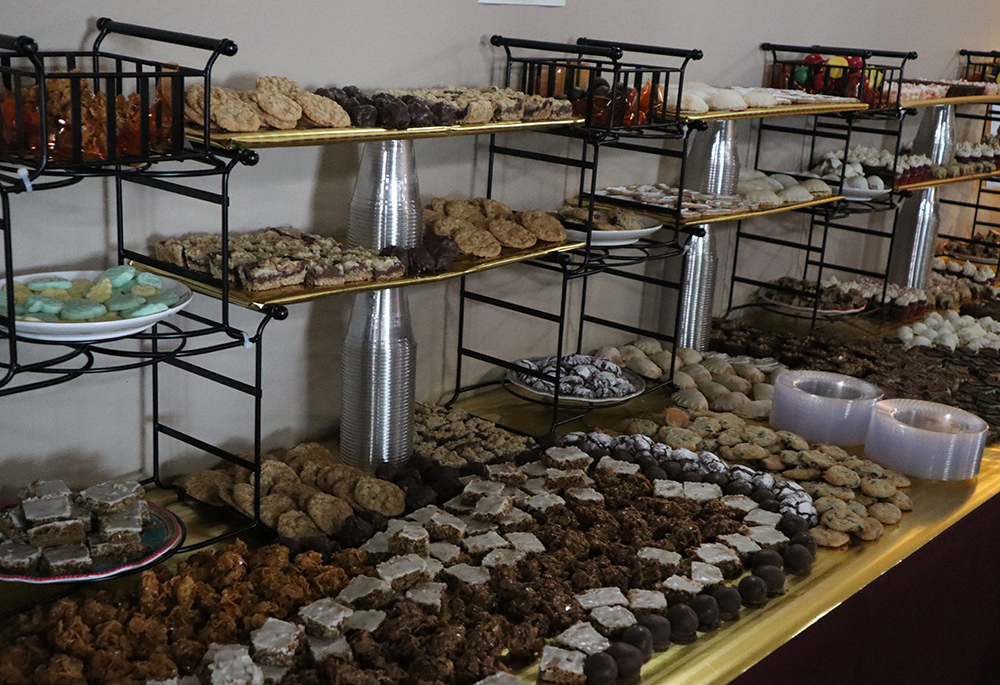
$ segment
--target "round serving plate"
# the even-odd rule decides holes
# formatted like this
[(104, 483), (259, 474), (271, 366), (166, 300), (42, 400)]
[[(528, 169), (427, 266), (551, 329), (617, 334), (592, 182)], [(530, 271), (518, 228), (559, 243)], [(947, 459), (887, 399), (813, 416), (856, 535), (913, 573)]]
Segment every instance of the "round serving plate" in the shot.
[[(798, 306), (780, 302), (769, 297), (762, 292), (758, 292), (758, 299), (769, 306), (779, 309), (784, 309), (793, 312), (811, 314), (814, 312), (813, 307)], [(817, 309), (816, 313), (820, 315), (829, 316), (834, 316), (851, 315), (861, 313), (867, 309), (867, 304), (866, 306), (854, 309), (846, 310), (831, 310)]]
[[(964, 255), (946, 247), (942, 250), (942, 254), (952, 259), (962, 261), (968, 261), (974, 264), (996, 265), (1000, 259), (996, 257), (991, 258), (982, 256)], [(955, 272), (945, 271), (949, 275), (962, 275)]]
[(888, 199), (891, 190), (861, 189), (843, 187), (843, 193), (844, 199), (855, 201), (867, 201)]
[(150, 525), (145, 527), (141, 535), (141, 542), (148, 551), (140, 558), (126, 562), (116, 561), (95, 564), (89, 573), (52, 576), (43, 575), (39, 572), (24, 575), (4, 572), (0, 572), (0, 581), (9, 581), (33, 584), (46, 584), (76, 582), (86, 582), (106, 579), (141, 569), (156, 563), (168, 555), (183, 542), (185, 535), (184, 526), (172, 512), (147, 500), (148, 509), (151, 521)]
[[(634, 372), (625, 368), (621, 368), (621, 374), (633, 384), (634, 392), (619, 397), (595, 399), (589, 398), (581, 398), (560, 394), (559, 399), (559, 405), (569, 407), (596, 407), (612, 405), (624, 402), (643, 393), (645, 389), (645, 380)], [(530, 386), (529, 381), (536, 380), (529, 376), (523, 376), (515, 371), (509, 369), (504, 380), (503, 387), (513, 394), (527, 400), (552, 404), (555, 398), (553, 394), (538, 390)], [(548, 357), (536, 357), (523, 360), (537, 364), (545, 361)]]
[[(663, 227), (662, 221), (644, 216), (636, 216), (645, 228), (630, 230), (602, 230), (596, 229), (591, 232), (591, 245), (597, 247), (614, 247), (634, 244), (640, 240), (653, 234)], [(571, 228), (567, 225), (566, 230), (568, 239), (585, 242), (587, 238), (588, 232)]]
[[(160, 277), (163, 283), (162, 292), (174, 292), (180, 298), (177, 304), (162, 312), (136, 318), (94, 322), (34, 322), (17, 320), (15, 325), (18, 338), (48, 342), (81, 343), (115, 339), (130, 336), (146, 330), (158, 322), (184, 309), (191, 302), (192, 292), (185, 284), (166, 277)], [(100, 275), (103, 271), (62, 271), (19, 275), (14, 278), (23, 282), (39, 277), (50, 276), (70, 279), (85, 278), (92, 281)], [(6, 326), (0, 324), (0, 330), (6, 330)]]

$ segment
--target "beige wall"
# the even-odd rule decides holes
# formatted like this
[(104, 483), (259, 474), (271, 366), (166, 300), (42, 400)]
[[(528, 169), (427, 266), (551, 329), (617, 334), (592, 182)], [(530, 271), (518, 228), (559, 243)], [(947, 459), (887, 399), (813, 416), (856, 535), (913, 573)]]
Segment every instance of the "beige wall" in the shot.
[[(216, 82), (246, 88), (258, 74), (286, 74), (308, 87), (355, 84), (363, 88), (456, 84), (479, 85), (496, 82), (501, 54), (485, 41), (492, 33), (559, 41), (585, 36), (704, 49), (705, 57), (688, 71), (694, 78), (720, 85), (757, 85), (762, 69), (761, 40), (917, 50), (921, 56), (906, 73), (926, 77), (951, 77), (957, 72), (959, 48), (988, 49), (1000, 46), (1000, 10), (994, 0), (963, 0), (956, 4), (920, 0), (906, 4), (849, 0), (837, 3), (722, 0), (696, 3), (568, 0), (565, 9), (480, 5), (472, 0), (272, 3), (256, 0), (164, 3), (51, 1), (42, 3), (11, 1), (4, 8), (3, 32), (34, 36), (43, 49), (82, 47), (91, 41), (94, 18), (101, 16), (234, 40), (241, 46), (238, 56), (218, 60)], [(149, 466), (149, 378), (143, 372), (85, 378), (31, 394), (0, 398), (0, 456), (7, 490), (33, 478), (61, 476), (76, 485)], [(331, 434), (339, 416), (339, 353), (352, 301), (344, 296), (293, 308), (289, 321), (272, 323), (264, 340), (264, 435), (266, 447)], [(284, 223), (331, 235), (342, 235), (360, 150), (356, 145), (264, 151), (258, 167), (238, 169), (233, 175), (232, 227), (237, 230)], [(108, 184), (96, 179), (68, 189), (15, 197), (12, 208), (17, 272), (107, 265), (114, 239)], [(418, 398), (436, 401), (453, 387), (457, 283), (416, 287), (409, 291), (419, 349)], [(172, 378), (163, 416), (238, 451), (250, 445), (250, 403), (190, 378)], [(484, 192), (486, 178), (485, 139), (418, 141), (415, 146), (423, 195), (472, 196)], [(127, 198), (131, 243), (140, 248), (151, 235), (215, 229), (214, 215), (193, 203), (169, 201), (133, 190)], [(546, 165), (509, 161), (499, 169), (497, 197), (517, 207), (555, 208), (574, 187), (574, 178)], [(478, 311), (474, 335), (509, 357), (552, 352), (552, 330)], [(480, 276), (473, 284), (480, 290), (513, 294), (555, 307), (556, 283), (543, 273), (517, 267)], [(595, 281), (591, 292), (602, 312), (629, 321), (656, 321), (660, 308), (652, 295), (605, 280)], [(635, 156), (607, 155), (601, 169), (601, 184), (643, 181), (672, 171)], [(206, 364), (249, 380), (253, 355), (239, 350)], [(553, 151), (568, 150), (564, 141), (531, 135), (529, 144)], [(615, 342), (619, 335), (595, 327), (588, 332), (588, 345)], [(181, 448), (172, 467), (175, 471), (194, 458)], [(128, 40), (113, 44), (126, 52), (146, 49)], [(724, 265), (731, 250), (725, 232), (719, 249)], [(241, 314), (238, 320), (248, 328), (257, 325), (253, 315)], [(201, 302), (196, 309), (211, 312), (215, 302)]]

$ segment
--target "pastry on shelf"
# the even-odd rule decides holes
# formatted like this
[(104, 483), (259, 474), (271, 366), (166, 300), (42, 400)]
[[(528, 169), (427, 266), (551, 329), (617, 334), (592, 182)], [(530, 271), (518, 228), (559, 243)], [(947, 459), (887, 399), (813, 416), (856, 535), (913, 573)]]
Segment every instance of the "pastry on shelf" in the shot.
[(470, 201), (439, 198), (433, 198), (424, 211), (423, 222), (430, 234), (447, 237), (456, 242), (459, 252), (477, 257), (492, 258), (499, 257), (503, 248), (524, 249), (532, 247), (539, 241), (557, 243), (566, 241), (566, 231), (559, 219), (547, 212), (536, 210), (514, 211), (502, 203), (488, 198), (476, 198)]

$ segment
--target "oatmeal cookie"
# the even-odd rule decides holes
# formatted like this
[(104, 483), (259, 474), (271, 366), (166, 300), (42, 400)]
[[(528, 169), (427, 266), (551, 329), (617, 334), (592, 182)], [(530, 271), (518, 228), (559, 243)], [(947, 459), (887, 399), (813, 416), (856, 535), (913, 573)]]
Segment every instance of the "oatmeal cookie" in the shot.
[(192, 498), (213, 505), (221, 505), (227, 503), (220, 493), (220, 488), (224, 487), (231, 492), (233, 483), (232, 478), (227, 474), (221, 471), (211, 470), (193, 473), (183, 478), (180, 484)]
[(320, 127), (343, 128), (350, 126), (350, 117), (344, 109), (334, 100), (305, 91), (300, 90), (287, 94), (301, 106), (304, 119)]
[(295, 100), (276, 90), (259, 90), (254, 93), (254, 98), (261, 110), (274, 119), (285, 121), (297, 122), (302, 115), (302, 108)]
[(290, 120), (281, 119), (273, 116), (261, 109), (257, 101), (255, 92), (247, 91), (236, 91), (235, 95), (241, 100), (254, 108), (263, 125), (272, 128), (280, 130), (288, 130), (296, 127), (298, 119)]
[(270, 493), (275, 485), (285, 482), (297, 482), (299, 478), (293, 469), (285, 463), (273, 459), (265, 461), (261, 464), (260, 483), (260, 492), (262, 496)]
[(528, 210), (517, 214), (517, 219), (521, 225), (534, 234), (541, 240), (548, 242), (561, 242), (566, 240), (566, 232), (561, 222), (555, 217), (543, 211), (537, 210)]
[[(212, 86), (210, 91), (211, 117), (212, 121), (227, 131), (236, 132), (251, 132), (260, 129), (261, 121), (256, 108), (241, 100), (233, 91), (217, 86)], [(191, 110), (202, 113), (194, 121), (201, 119), (205, 108), (205, 93), (203, 84), (194, 84), (185, 91), (185, 103)]]
[(520, 249), (530, 248), (538, 241), (535, 235), (526, 229), (511, 220), (502, 218), (496, 218), (489, 221), (488, 228), (489, 232), (499, 241), (502, 246)]
[(316, 484), (324, 493), (337, 495), (334, 491), (335, 484), (344, 481), (351, 483), (351, 491), (353, 491), (353, 485), (361, 478), (365, 476), (364, 472), (355, 467), (344, 464), (337, 463), (333, 463), (324, 468), (317, 475)]
[(236, 508), (246, 516), (253, 517), (254, 513), (254, 486), (248, 483), (239, 483), (234, 486), (233, 491), (233, 498)]
[(296, 480), (294, 481), (282, 481), (273, 486), (270, 494), (283, 494), (294, 500), (299, 508), (304, 508), (309, 499), (320, 491), (319, 489), (305, 484), (300, 481)]
[(401, 516), (405, 510), (405, 492), (394, 484), (380, 479), (365, 477), (358, 481), (354, 491), (354, 498), (361, 507), (378, 512), (387, 517)]
[(427, 224), (433, 234), (448, 237), (452, 237), (459, 230), (465, 228), (476, 228), (474, 224), (465, 219), (449, 216), (444, 216)]
[(822, 526), (811, 528), (809, 532), (815, 541), (817, 545), (830, 548), (843, 546), (851, 540), (848, 534), (830, 529)]
[(446, 200), (444, 206), (444, 213), (448, 216), (466, 220), (478, 225), (486, 218), (478, 206), (471, 202), (460, 200)]
[(297, 503), (286, 495), (276, 493), (267, 495), (261, 499), (260, 510), (261, 521), (268, 527), (276, 530), (279, 517), (286, 512), (294, 510), (298, 508)]
[(353, 514), (353, 508), (342, 499), (325, 493), (320, 493), (313, 496), (307, 503), (306, 510), (313, 521), (325, 534), (331, 535), (337, 532), (347, 518)]
[(297, 538), (304, 538), (320, 536), (323, 534), (308, 514), (302, 511), (292, 510), (281, 514), (277, 522), (277, 531), (282, 537)]
[(461, 252), (479, 257), (494, 258), (500, 255), (502, 247), (499, 241), (488, 231), (471, 226), (467, 226), (456, 230), (452, 236)]
[(280, 76), (261, 76), (256, 81), (256, 91), (273, 91), (287, 95), (301, 90), (300, 86), (294, 81), (286, 77)]
[(310, 461), (302, 464), (302, 468), (299, 472), (299, 478), (301, 482), (307, 485), (315, 487), (317, 486), (317, 478), (321, 470), (326, 468), (325, 466), (317, 462)]
[(483, 215), (490, 219), (509, 219), (513, 217), (513, 211), (506, 205), (496, 200), (489, 198), (484, 198), (480, 197), (473, 200), (479, 207)]

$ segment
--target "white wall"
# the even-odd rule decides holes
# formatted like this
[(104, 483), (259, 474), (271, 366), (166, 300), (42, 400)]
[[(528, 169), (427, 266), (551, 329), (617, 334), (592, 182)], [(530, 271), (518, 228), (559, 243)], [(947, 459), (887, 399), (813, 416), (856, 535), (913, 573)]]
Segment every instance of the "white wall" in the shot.
[[(240, 54), (219, 60), (214, 72), (218, 83), (247, 88), (259, 74), (285, 74), (307, 87), (354, 84), (364, 88), (450, 84), (481, 85), (496, 82), (502, 54), (486, 42), (491, 33), (564, 42), (583, 36), (703, 49), (706, 57), (689, 68), (692, 77), (719, 85), (759, 83), (763, 62), (761, 41), (917, 50), (921, 57), (906, 71), (910, 76), (951, 77), (958, 72), (958, 48), (989, 49), (1000, 46), (1000, 10), (995, 0), (966, 0), (950, 4), (927, 0), (899, 3), (846, 0), (840, 3), (719, 0), (698, 3), (568, 0), (565, 9), (481, 5), (471, 0), (272, 3), (259, 0), (151, 3), (50, 0), (43, 3), (12, 1), (4, 6), (2, 32), (34, 36), (43, 49), (85, 47), (93, 38), (93, 22), (98, 16), (235, 40)], [(144, 372), (91, 377), (34, 393), (0, 398), (0, 462), (7, 466), (0, 482), (9, 490), (32, 478), (61, 476), (76, 485), (149, 466), (149, 378)], [(339, 352), (352, 301), (345, 296), (294, 307), (289, 321), (272, 323), (264, 339), (264, 446), (277, 446), (332, 433), (339, 414)], [(238, 230), (285, 223), (331, 235), (342, 234), (360, 152), (357, 145), (262, 151), (258, 167), (238, 169), (232, 176), (232, 228)], [(97, 268), (108, 264), (114, 240), (113, 217), (107, 204), (110, 185), (96, 179), (68, 189), (14, 197), (12, 211), (17, 272), (57, 268)], [(417, 397), (436, 401), (453, 387), (457, 283), (420, 286), (409, 291), (420, 355)], [(164, 416), (239, 451), (250, 445), (250, 404), (183, 377), (171, 383)], [(485, 140), (464, 138), (415, 143), (423, 195), (469, 197), (485, 191)], [(214, 229), (214, 215), (193, 203), (168, 202), (135, 190), (128, 196), (130, 239), (139, 247), (150, 235)], [(510, 161), (501, 166), (496, 196), (519, 208), (555, 208), (574, 188), (574, 179), (547, 165)], [(555, 344), (550, 331), (489, 313), (478, 319), (475, 335), (510, 357), (549, 353)], [(482, 291), (515, 293), (555, 307), (556, 283), (543, 274), (517, 267), (480, 276), (473, 284)], [(629, 321), (656, 319), (656, 305), (643, 300), (641, 290), (596, 280), (590, 292), (603, 310)], [(610, 154), (601, 166), (601, 184), (643, 181), (658, 175), (655, 161)], [(211, 364), (249, 380), (253, 355), (239, 350)], [(533, 136), (530, 144), (557, 151), (567, 149), (565, 141)], [(591, 328), (588, 343), (615, 342), (618, 334)], [(117, 39), (123, 52), (148, 51), (140, 42)], [(724, 237), (719, 250), (725, 265), (730, 250)], [(254, 317), (246, 313), (246, 327), (256, 326)], [(201, 303), (201, 311), (211, 311), (215, 303)]]

